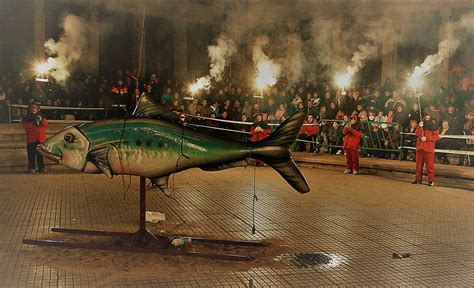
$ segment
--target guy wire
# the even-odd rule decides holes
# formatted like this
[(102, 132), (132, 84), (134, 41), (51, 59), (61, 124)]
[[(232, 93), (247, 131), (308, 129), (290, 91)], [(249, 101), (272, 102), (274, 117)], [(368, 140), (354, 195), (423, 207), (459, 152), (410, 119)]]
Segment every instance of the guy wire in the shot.
[(124, 171), (124, 167), (123, 162), (122, 153), (120, 148), (123, 143), (122, 144), (125, 129), (128, 118), (128, 114), (127, 114), (123, 122), (123, 124), (121, 134), (118, 145), (118, 147), (114, 147), (118, 150), (118, 156), (122, 173), (121, 174), (122, 183), (124, 190), (123, 197), (125, 201), (126, 192), (127, 193), (128, 192), (131, 184), (131, 175), (129, 175), (129, 180), (128, 185), (125, 184), (125, 180), (123, 172)]
[(175, 190), (175, 174), (177, 170), (179, 163), (180, 159), (183, 157), (187, 159), (191, 159), (183, 153), (184, 132), (184, 130), (185, 128), (183, 124), (182, 126), (181, 134), (180, 147), (180, 155), (177, 160), (176, 163), (175, 167), (175, 171), (172, 176), (172, 184), (173, 188), (172, 190), (172, 194), (174, 194)]

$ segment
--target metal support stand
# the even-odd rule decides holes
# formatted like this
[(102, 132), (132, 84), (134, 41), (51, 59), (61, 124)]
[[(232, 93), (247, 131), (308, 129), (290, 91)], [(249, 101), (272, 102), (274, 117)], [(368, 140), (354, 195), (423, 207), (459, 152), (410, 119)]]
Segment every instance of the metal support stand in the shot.
[(144, 247), (150, 245), (148, 244), (156, 243), (160, 240), (146, 228), (146, 177), (140, 177), (140, 200), (139, 229), (132, 237), (132, 244), (136, 247)]
[[(117, 237), (113, 244), (108, 244), (85, 242), (68, 242), (56, 240), (36, 239), (23, 239), (22, 242), (24, 244), (53, 247), (58, 247), (74, 249), (85, 249), (114, 250), (143, 253), (155, 253), (163, 255), (182, 256), (201, 257), (224, 260), (237, 261), (253, 261), (254, 257), (242, 255), (189, 251), (179, 249), (170, 246), (170, 238), (165, 236), (156, 236), (149, 231), (146, 227), (146, 177), (140, 177), (140, 200), (139, 223), (139, 230), (133, 233), (125, 232), (91, 230), (60, 228), (52, 228), (51, 231), (54, 232), (81, 235), (99, 236), (110, 237)], [(197, 238), (191, 237), (192, 242), (214, 244), (242, 246), (259, 247), (267, 246), (267, 244), (262, 242), (252, 241), (227, 240), (203, 238)]]

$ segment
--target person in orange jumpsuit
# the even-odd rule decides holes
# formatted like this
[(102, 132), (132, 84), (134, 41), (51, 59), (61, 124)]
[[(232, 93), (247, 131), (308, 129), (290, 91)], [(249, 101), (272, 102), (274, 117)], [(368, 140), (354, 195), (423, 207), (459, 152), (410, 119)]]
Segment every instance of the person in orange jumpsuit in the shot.
[(346, 156), (346, 169), (343, 174), (359, 174), (359, 157), (358, 157), (360, 145), (360, 141), (363, 131), (361, 124), (359, 122), (359, 117), (355, 114), (351, 116), (350, 124), (349, 122), (343, 129), (342, 133), (345, 135), (344, 138), (343, 148)]
[(438, 126), (435, 121), (431, 117), (431, 113), (425, 113), (423, 121), (419, 123), (415, 133), (417, 137), (416, 150), (416, 179), (411, 183), (416, 184), (422, 184), (423, 167), (425, 163), (428, 177), (428, 186), (434, 186), (435, 177), (434, 160), (435, 153), (434, 153), (436, 141), (439, 139), (439, 133)]

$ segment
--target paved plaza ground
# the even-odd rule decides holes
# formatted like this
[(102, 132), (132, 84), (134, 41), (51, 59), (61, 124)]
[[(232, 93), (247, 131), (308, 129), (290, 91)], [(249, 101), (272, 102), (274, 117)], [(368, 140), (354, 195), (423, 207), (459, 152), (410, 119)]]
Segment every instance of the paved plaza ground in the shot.
[[(460, 189), (411, 184), (407, 181), (368, 175), (342, 175), (341, 171), (301, 168), (313, 191), (303, 195), (296, 192), (270, 167), (259, 167), (256, 171), (256, 191), (258, 198), (255, 209), (256, 234), (252, 236), (253, 167), (210, 172), (193, 169), (177, 174), (170, 184), (174, 185), (172, 199), (154, 190), (148, 193), (148, 210), (164, 212), (167, 219), (164, 224), (149, 224), (149, 230), (174, 234), (232, 239), (265, 240), (275, 248), (252, 263), (242, 264), (185, 257), (175, 257), (124, 252), (47, 248), (22, 244), (22, 238), (53, 238), (70, 237), (49, 232), (52, 227), (78, 228), (117, 231), (133, 231), (138, 226), (138, 177), (133, 177), (129, 190), (125, 193), (129, 177), (115, 177), (110, 181), (106, 176), (71, 173), (64, 170), (46, 174), (0, 174), (0, 287), (65, 287), (109, 286), (126, 287), (190, 286), (245, 287), (251, 278), (255, 286), (389, 285), (396, 286), (445, 285), (474, 286), (474, 192)], [(323, 264), (299, 265), (294, 259), (303, 253), (323, 253), (331, 260)], [(412, 254), (408, 258), (392, 259), (393, 252)]]

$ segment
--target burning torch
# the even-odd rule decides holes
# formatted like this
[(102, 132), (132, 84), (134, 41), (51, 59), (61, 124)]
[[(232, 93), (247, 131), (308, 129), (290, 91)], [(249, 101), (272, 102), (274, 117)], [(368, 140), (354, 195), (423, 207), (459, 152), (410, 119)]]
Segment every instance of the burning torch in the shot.
[(347, 67), (347, 72), (345, 73), (337, 73), (335, 77), (337, 86), (341, 87), (342, 89), (341, 95), (346, 95), (347, 92), (346, 92), (345, 88), (349, 86), (352, 80), (352, 77), (355, 71), (354, 70), (352, 67)]
[[(417, 67), (414, 72), (410, 77), (409, 82), (410, 86), (414, 89), (415, 97), (417, 98), (418, 106), (418, 110), (420, 119), (420, 123), (424, 121), (423, 120), (421, 108), (421, 103), (420, 96), (417, 92), (417, 90), (421, 87), (422, 83), (422, 76), (424, 75), (421, 69), (416, 69), (419, 67)], [(423, 137), (424, 135), (424, 130), (422, 126), (421, 127)]]
[(51, 57), (49, 57), (46, 62), (41, 63), (37, 63), (35, 66), (35, 68), (37, 75), (35, 79), (36, 81), (43, 82), (49, 82), (48, 78), (47, 77), (48, 72), (54, 69), (55, 67), (55, 59)]
[(263, 98), (263, 91), (266, 87), (270, 87), (274, 85), (277, 81), (277, 75), (279, 74), (280, 66), (277, 65), (270, 61), (265, 59), (261, 59), (256, 66), (256, 71), (257, 73), (255, 85), (258, 90), (260, 90), (260, 95), (254, 95), (255, 98)]
[(204, 89), (209, 89), (210, 85), (210, 81), (209, 79), (205, 77), (200, 77), (202, 78), (197, 79), (195, 83), (190, 85), (189, 88), (190, 93), (191, 91), (192, 97), (187, 99), (185, 100), (193, 100), (195, 99), (195, 95), (199, 90)]

